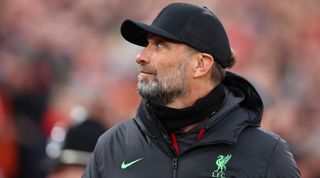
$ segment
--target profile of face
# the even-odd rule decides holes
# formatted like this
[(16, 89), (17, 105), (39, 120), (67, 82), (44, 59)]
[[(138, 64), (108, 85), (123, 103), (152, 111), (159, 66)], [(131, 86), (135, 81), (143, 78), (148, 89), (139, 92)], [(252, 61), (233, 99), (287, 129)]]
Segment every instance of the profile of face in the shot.
[(48, 178), (79, 178), (81, 177), (83, 172), (85, 168), (84, 166), (78, 166), (68, 165), (60, 168), (51, 172), (47, 177)]
[(140, 74), (138, 76), (138, 82), (137, 87), (138, 91), (141, 96), (149, 101), (154, 104), (161, 105), (166, 105), (173, 101), (176, 98), (184, 95), (188, 89), (189, 85), (188, 79), (190, 75), (189, 69), (189, 65), (191, 53), (186, 45), (172, 42), (160, 37), (152, 35), (148, 35), (148, 45), (137, 55), (136, 60), (141, 68)]

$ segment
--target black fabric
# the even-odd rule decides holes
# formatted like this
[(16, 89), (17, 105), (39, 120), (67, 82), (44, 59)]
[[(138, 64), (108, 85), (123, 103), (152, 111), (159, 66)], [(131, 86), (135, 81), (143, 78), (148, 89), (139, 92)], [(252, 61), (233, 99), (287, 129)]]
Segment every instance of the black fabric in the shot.
[[(204, 123), (206, 131), (201, 140), (192, 145), (188, 143), (195, 136), (185, 137), (186, 148), (178, 155), (173, 155), (171, 146), (168, 139), (160, 139), (168, 137), (167, 133), (162, 131), (161, 126), (158, 121), (151, 112), (147, 110), (148, 105), (143, 100), (140, 106), (137, 115), (133, 120), (129, 120), (117, 125), (109, 130), (100, 137), (92, 157), (82, 177), (83, 178), (139, 178), (143, 177), (162, 178), (166, 177), (189, 178), (201, 177), (254, 178), (299, 178), (300, 174), (289, 147), (287, 143), (279, 136), (259, 128), (263, 109), (262, 102), (257, 92), (249, 82), (237, 75), (228, 72), (226, 79), (223, 82), (225, 86), (225, 99), (219, 110), (208, 119)], [(223, 173), (218, 176), (214, 172), (218, 170), (217, 162), (219, 157), (230, 155), (230, 160), (224, 164)], [(125, 170), (120, 167), (123, 162), (128, 163), (140, 159)], [(185, 140), (177, 136), (178, 143)], [(256, 107), (252, 106), (254, 102)]]
[(151, 110), (164, 126), (169, 133), (178, 129), (180, 129), (194, 123), (196, 123), (209, 117), (213, 113), (217, 111), (220, 107), (225, 98), (224, 87), (222, 83), (220, 83), (206, 96), (197, 100), (192, 106), (180, 109), (172, 108), (160, 105), (154, 105), (150, 103), (150, 108)]
[(145, 46), (148, 44), (147, 38), (147, 34), (151, 33), (176, 42), (184, 43), (202, 52), (210, 53), (220, 65), (224, 67), (227, 67), (229, 63), (231, 55), (231, 50), (227, 36), (222, 24), (216, 16), (208, 9), (204, 7), (199, 7), (191, 4), (183, 3), (172, 3), (165, 7), (154, 20), (151, 25), (148, 25), (143, 23), (128, 19), (123, 22), (121, 28), (121, 34), (126, 40), (136, 45)]
[[(68, 150), (87, 152), (88, 154), (92, 153), (95, 147), (96, 143), (98, 139), (106, 130), (100, 123), (96, 121), (91, 118), (89, 118), (83, 122), (73, 126), (69, 128), (66, 134), (66, 136), (62, 146), (61, 151)], [(61, 168), (69, 164), (73, 165), (74, 166), (86, 166), (82, 163), (66, 163), (61, 160), (61, 154), (59, 157), (55, 159), (49, 158), (42, 160), (40, 167), (41, 167), (42, 171), (47, 173), (51, 171), (56, 171)], [(77, 156), (79, 155), (74, 155)]]
[(197, 143), (197, 138), (199, 134), (199, 129), (195, 129), (193, 130), (188, 132), (184, 132), (178, 131), (179, 132), (174, 132), (178, 141), (179, 149), (179, 150), (181, 153), (186, 151), (187, 149), (192, 147), (193, 145)]
[(92, 152), (94, 149), (96, 142), (100, 135), (104, 133), (106, 129), (99, 123), (91, 119), (88, 119), (80, 124), (72, 127), (67, 132), (63, 147), (63, 149), (69, 149), (88, 152)]

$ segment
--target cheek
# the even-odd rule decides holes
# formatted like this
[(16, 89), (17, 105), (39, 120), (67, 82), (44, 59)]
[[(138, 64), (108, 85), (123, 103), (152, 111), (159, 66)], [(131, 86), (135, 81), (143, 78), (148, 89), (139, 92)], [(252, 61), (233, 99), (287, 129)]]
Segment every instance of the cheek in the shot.
[(176, 75), (177, 72), (180, 67), (181, 63), (182, 60), (186, 60), (185, 59), (182, 53), (177, 51), (171, 52), (170, 53), (168, 52), (164, 54), (160, 54), (158, 53), (156, 57), (155, 57), (153, 61), (153, 65), (157, 71), (158, 75), (156, 75), (160, 78)]
[(185, 65), (185, 69), (183, 69), (185, 73), (186, 76), (192, 78), (193, 78), (194, 72), (194, 70), (193, 66), (189, 63), (186, 67)]
[(159, 61), (159, 62), (157, 66), (158, 73), (161, 74), (165, 74), (163, 75), (174, 73), (177, 71), (179, 64), (179, 62), (174, 61), (170, 59), (165, 59), (167, 60)]
[(176, 66), (172, 65), (159, 65), (157, 69), (157, 78), (161, 79), (170, 77), (171, 76), (176, 74), (177, 73)]

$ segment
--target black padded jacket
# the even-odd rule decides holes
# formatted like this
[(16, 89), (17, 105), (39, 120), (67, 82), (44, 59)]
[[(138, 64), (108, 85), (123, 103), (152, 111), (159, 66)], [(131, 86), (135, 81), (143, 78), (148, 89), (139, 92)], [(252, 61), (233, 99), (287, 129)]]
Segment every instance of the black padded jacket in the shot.
[(273, 133), (266, 131), (259, 127), (263, 111), (263, 105), (260, 97), (252, 85), (243, 78), (232, 73), (228, 72), (223, 82), (225, 87), (226, 97), (224, 103), (218, 112), (212, 114), (206, 122), (204, 127), (205, 131), (201, 139), (179, 154), (176, 154), (170, 135), (166, 132), (158, 121), (153, 116), (148, 109), (148, 102), (142, 100), (135, 118), (116, 125), (101, 136), (84, 174), (82, 178), (299, 178), (300, 174), (293, 156), (287, 143), (279, 136)]

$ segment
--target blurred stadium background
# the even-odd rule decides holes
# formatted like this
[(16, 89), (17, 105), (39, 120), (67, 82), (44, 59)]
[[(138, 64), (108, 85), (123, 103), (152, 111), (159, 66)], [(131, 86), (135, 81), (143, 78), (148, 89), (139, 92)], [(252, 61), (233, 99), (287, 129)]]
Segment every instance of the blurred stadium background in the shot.
[[(87, 117), (95, 118), (108, 127), (133, 116), (140, 99), (135, 89), (138, 67), (135, 63), (135, 55), (141, 48), (132, 45), (123, 40), (119, 31), (121, 23), (126, 17), (150, 23), (160, 9), (169, 3), (176, 1), (137, 0), (0, 0), (0, 178), (42, 178), (46, 176), (40, 169), (39, 164), (46, 156), (45, 148), (53, 128), (57, 126), (68, 128), (72, 123)], [(320, 0), (244, 0), (240, 1), (226, 0), (186, 0), (184, 1), (206, 6), (213, 10), (222, 21), (230, 38), (230, 42), (237, 56), (237, 64), (232, 70), (248, 78), (257, 87), (265, 102), (265, 111), (262, 126), (280, 135), (290, 143), (304, 178), (320, 178), (320, 172), (320, 51)]]

